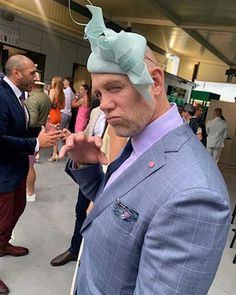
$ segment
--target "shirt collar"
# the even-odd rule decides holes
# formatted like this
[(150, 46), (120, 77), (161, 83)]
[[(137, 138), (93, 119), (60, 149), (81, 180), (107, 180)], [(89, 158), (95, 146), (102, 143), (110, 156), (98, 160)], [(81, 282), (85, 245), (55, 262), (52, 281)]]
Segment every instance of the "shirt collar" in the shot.
[(22, 93), (18, 87), (6, 76), (4, 76), (3, 80), (9, 85), (18, 99), (20, 98), (18, 97), (20, 97)]
[(178, 111), (177, 105), (172, 103), (170, 108), (167, 112), (144, 128), (141, 132), (133, 137), (132, 138), (132, 144), (134, 152), (137, 156), (139, 156), (143, 153), (156, 142), (160, 140), (165, 135), (182, 124), (183, 124), (183, 120), (180, 115)]

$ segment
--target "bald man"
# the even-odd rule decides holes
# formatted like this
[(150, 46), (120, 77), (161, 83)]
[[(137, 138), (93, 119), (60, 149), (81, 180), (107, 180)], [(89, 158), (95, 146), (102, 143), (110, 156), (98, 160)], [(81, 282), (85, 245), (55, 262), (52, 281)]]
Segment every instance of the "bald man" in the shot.
[(29, 251), (26, 247), (14, 246), (9, 243), (14, 228), (19, 218), (23, 212), (26, 204), (26, 181), (29, 165), (28, 155), (32, 155), (41, 148), (52, 146), (56, 141), (62, 137), (61, 132), (57, 131), (47, 133), (43, 129), (39, 134), (37, 138), (26, 138), (26, 136), (29, 120), (29, 114), (24, 103), (24, 92), (30, 90), (35, 80), (36, 68), (32, 60), (22, 55), (14, 55), (8, 59), (5, 65), (5, 71), (6, 75), (0, 81), (0, 173), (0, 257), (5, 255), (18, 256), (27, 255)]

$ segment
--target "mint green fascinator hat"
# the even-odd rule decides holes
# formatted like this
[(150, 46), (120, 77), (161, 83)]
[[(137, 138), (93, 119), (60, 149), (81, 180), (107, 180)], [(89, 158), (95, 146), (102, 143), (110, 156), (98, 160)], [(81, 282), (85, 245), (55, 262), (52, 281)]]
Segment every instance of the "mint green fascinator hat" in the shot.
[(92, 51), (87, 62), (87, 68), (90, 73), (104, 73), (123, 74), (127, 75), (134, 87), (148, 100), (150, 99), (149, 86), (153, 85), (153, 80), (144, 62), (144, 57), (147, 44), (146, 39), (141, 35), (133, 33), (129, 33), (122, 31), (117, 33), (110, 29), (106, 28), (104, 22), (101, 8), (90, 5), (86, 5), (92, 14), (92, 18), (85, 28), (85, 37), (89, 40)]

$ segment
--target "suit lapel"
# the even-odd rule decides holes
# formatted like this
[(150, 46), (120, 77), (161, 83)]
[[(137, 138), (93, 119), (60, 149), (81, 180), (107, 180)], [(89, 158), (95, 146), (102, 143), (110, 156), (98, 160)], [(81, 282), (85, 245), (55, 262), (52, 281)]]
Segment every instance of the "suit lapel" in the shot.
[[(118, 198), (120, 199), (127, 193), (140, 183), (151, 174), (158, 170), (165, 165), (165, 157), (163, 141), (161, 140), (142, 155), (134, 162), (116, 179), (103, 191), (103, 184), (101, 185), (97, 195), (94, 207), (88, 216), (84, 223), (82, 230), (95, 218), (108, 207)], [(140, 171), (139, 167), (143, 167)]]
[(83, 225), (82, 230), (84, 230), (93, 220), (95, 218), (108, 207), (118, 198), (120, 199), (127, 193), (140, 183), (151, 174), (156, 172), (162, 168), (166, 164), (166, 160), (165, 153), (170, 152), (177, 152), (182, 146), (190, 137), (194, 135), (192, 131), (187, 124), (183, 124), (169, 133), (163, 138), (156, 143), (151, 147), (134, 162), (116, 179), (103, 192), (103, 185), (101, 185), (97, 195), (94, 207), (86, 219)]
[(10, 99), (13, 104), (19, 109), (24, 116), (25, 116), (24, 110), (23, 110), (22, 106), (19, 101), (15, 94), (9, 85), (3, 80), (2, 79), (2, 83), (6, 91), (6, 93)]

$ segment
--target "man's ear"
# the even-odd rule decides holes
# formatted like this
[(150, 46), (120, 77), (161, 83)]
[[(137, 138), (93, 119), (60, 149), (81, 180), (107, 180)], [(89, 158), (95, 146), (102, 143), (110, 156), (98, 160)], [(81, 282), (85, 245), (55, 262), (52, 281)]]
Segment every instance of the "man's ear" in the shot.
[(150, 75), (151, 73), (152, 78), (154, 82), (153, 86), (152, 87), (153, 93), (156, 95), (160, 95), (164, 88), (164, 74), (163, 70), (158, 67), (156, 67), (152, 69)]
[(21, 72), (16, 68), (14, 68), (13, 71), (12, 70), (14, 76), (18, 79), (20, 79), (22, 76)]

